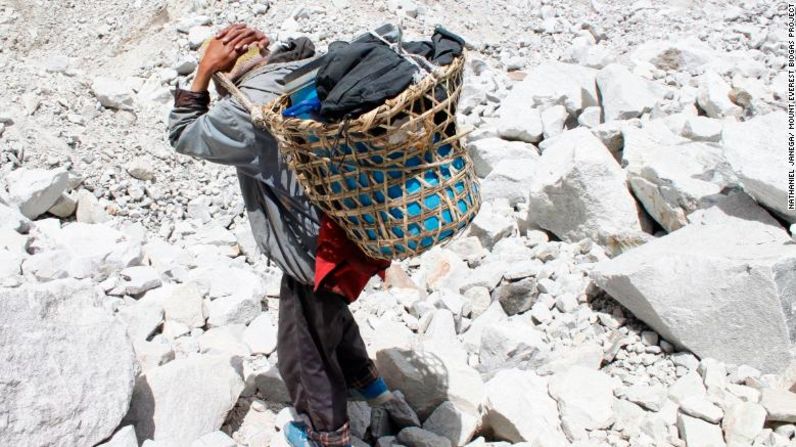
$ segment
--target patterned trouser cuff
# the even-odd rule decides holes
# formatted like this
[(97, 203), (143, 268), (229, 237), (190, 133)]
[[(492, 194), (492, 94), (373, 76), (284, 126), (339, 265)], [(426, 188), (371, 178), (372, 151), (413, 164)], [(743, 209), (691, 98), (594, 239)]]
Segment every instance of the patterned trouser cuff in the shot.
[(358, 377), (351, 381), (350, 387), (356, 389), (361, 389), (366, 387), (374, 381), (379, 378), (379, 373), (375, 365), (371, 362), (368, 366), (367, 371), (360, 377)]
[(349, 447), (351, 444), (351, 439), (349, 423), (347, 422), (337, 430), (330, 432), (320, 432), (312, 429), (308, 429), (308, 436), (314, 441), (325, 447)]

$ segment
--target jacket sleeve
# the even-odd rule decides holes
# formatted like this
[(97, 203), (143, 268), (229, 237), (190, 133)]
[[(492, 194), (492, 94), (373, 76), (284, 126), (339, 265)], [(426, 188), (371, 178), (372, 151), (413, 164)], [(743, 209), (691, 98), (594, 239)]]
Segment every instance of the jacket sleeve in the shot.
[(236, 166), (241, 168), (257, 165), (257, 139), (262, 132), (251, 123), (248, 112), (231, 97), (225, 97), (208, 110), (209, 97), (201, 100), (196, 93), (177, 90), (175, 97), (175, 105), (169, 117), (169, 140), (178, 153), (189, 155), (217, 163)]

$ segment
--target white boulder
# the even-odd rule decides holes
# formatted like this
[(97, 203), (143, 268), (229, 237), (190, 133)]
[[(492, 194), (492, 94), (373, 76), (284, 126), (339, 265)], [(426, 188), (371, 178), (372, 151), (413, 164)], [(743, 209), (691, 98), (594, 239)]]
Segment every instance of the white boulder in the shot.
[(195, 328), (204, 326), (206, 317), (204, 308), (202, 295), (198, 288), (193, 283), (182, 284), (171, 289), (161, 302), (164, 310), (165, 319), (182, 323), (190, 327)]
[(525, 104), (504, 101), (501, 105), (497, 129), (499, 137), (509, 140), (515, 140), (530, 143), (535, 143), (541, 141), (543, 133), (543, 125), (539, 109), (529, 107)]
[(783, 111), (756, 117), (743, 123), (726, 123), (722, 133), (722, 140), (725, 156), (742, 182), (745, 190), (761, 204), (776, 212), (790, 223), (796, 223), (796, 197), (789, 197), (788, 183), (789, 169), (783, 154), (787, 154), (786, 141), (779, 137), (783, 129), (787, 128), (787, 113)]
[(500, 160), (494, 168), (485, 179), (481, 181), (481, 192), (482, 200), (486, 202), (499, 199), (507, 199), (510, 206), (514, 206), (520, 203), (527, 201), (528, 192), (533, 179), (538, 162), (537, 158), (529, 158), (515, 159), (507, 158)]
[(421, 419), (428, 417), (438, 405), (447, 400), (452, 402), (463, 411), (478, 415), (486, 399), (484, 384), (478, 372), (448, 352), (442, 352), (442, 347), (432, 344), (411, 349), (390, 348), (379, 351), (376, 356), (377, 367), (391, 389), (400, 389), (404, 394), (407, 401), (417, 412)]
[(722, 79), (720, 75), (712, 71), (707, 71), (699, 78), (699, 91), (697, 99), (698, 104), (710, 118), (739, 117), (743, 114), (743, 109), (731, 101), (730, 96), (731, 88), (729, 84)]
[(645, 130), (627, 126), (623, 131), (624, 144), (623, 159), (629, 182), (635, 195), (650, 215), (665, 229), (670, 232), (680, 228), (688, 223), (687, 215), (700, 207), (708, 205), (730, 182), (732, 172), (725, 160), (720, 148), (703, 143), (666, 144), (660, 142)]
[(93, 80), (91, 88), (95, 96), (103, 107), (114, 109), (128, 110), (132, 110), (133, 102), (133, 93), (125, 83), (116, 79), (105, 77), (98, 77)]
[(550, 61), (546, 61), (533, 68), (521, 82), (515, 85), (504, 100), (502, 104), (522, 105), (545, 108), (557, 104), (564, 105), (568, 113), (574, 116), (586, 107), (598, 105), (598, 96), (595, 81), (596, 70), (578, 65)]
[(477, 176), (484, 179), (495, 167), (501, 161), (507, 159), (537, 159), (539, 155), (538, 150), (534, 145), (519, 141), (509, 141), (498, 138), (486, 138), (468, 142), (468, 151), (473, 161), (473, 165)]
[(766, 411), (764, 407), (756, 403), (748, 402), (739, 402), (729, 408), (722, 422), (722, 426), (728, 447), (741, 447), (751, 445), (755, 439), (763, 430), (766, 419)]
[(659, 100), (663, 98), (662, 88), (632, 73), (622, 65), (615, 63), (602, 68), (596, 75), (596, 81), (601, 95), (605, 121), (624, 120), (638, 117), (647, 112), (651, 111)]
[(89, 283), (69, 279), (41, 284), (29, 284), (16, 288), (0, 288), (0, 373), (0, 393), (5, 422), (0, 425), (0, 437), (6, 445), (50, 445), (56, 440), (63, 445), (94, 445), (111, 436), (127, 410), (134, 384), (135, 356), (123, 324), (102, 307), (101, 298)]
[(653, 328), (665, 339), (702, 357), (711, 357), (728, 363), (747, 364), (768, 372), (775, 372), (787, 367), (796, 319), (789, 310), (793, 304), (792, 292), (796, 287), (796, 250), (784, 229), (756, 221), (749, 221), (738, 218), (725, 218), (722, 222), (705, 225), (695, 223), (625, 253), (613, 259), (598, 263), (592, 273), (594, 282)]
[(60, 169), (50, 170), (21, 168), (12, 171), (6, 175), (5, 181), (8, 186), (8, 204), (17, 206), (22, 215), (30, 219), (34, 219), (44, 213), (55, 204), (66, 189), (68, 184), (68, 175), (66, 170)]
[(618, 385), (617, 381), (600, 371), (580, 366), (574, 366), (565, 372), (553, 375), (549, 384), (550, 395), (557, 400), (562, 422), (562, 427), (569, 439), (574, 440), (587, 438), (587, 431), (602, 429), (608, 428), (614, 421), (613, 405), (615, 400), (614, 391)]
[(556, 402), (548, 393), (548, 381), (532, 372), (515, 369), (507, 369), (499, 372), (486, 384), (488, 399), (485, 425), (493, 431), (496, 437), (515, 443), (523, 442), (536, 443), (546, 442), (550, 446), (556, 445), (565, 446), (569, 444), (560, 429), (559, 413)]
[(204, 435), (218, 430), (237, 400), (243, 388), (243, 380), (225, 357), (195, 355), (184, 359), (178, 359), (148, 371), (137, 378), (131, 404), (126, 420), (134, 424), (139, 441), (150, 439), (176, 446), (190, 446), (192, 441)]
[(462, 411), (451, 402), (447, 401), (439, 405), (427, 419), (423, 422), (423, 429), (448, 439), (453, 446), (461, 446), (466, 444), (472, 437), (476, 431), (480, 421), (480, 417), (469, 412)]
[(721, 428), (717, 425), (679, 413), (677, 416), (677, 427), (681, 437), (689, 447), (725, 447), (726, 444), (723, 438)]
[(605, 146), (586, 129), (579, 128), (565, 132), (554, 140), (544, 151), (537, 165), (535, 178), (531, 186), (529, 202), (528, 222), (541, 228), (552, 232), (565, 241), (578, 241), (585, 238), (589, 238), (600, 243), (607, 243), (613, 238), (629, 232), (641, 232), (641, 226), (635, 201), (626, 187), (624, 172)]
[(243, 340), (249, 347), (252, 353), (269, 355), (276, 349), (277, 339), (277, 329), (268, 313), (263, 312), (250, 322), (243, 335)]

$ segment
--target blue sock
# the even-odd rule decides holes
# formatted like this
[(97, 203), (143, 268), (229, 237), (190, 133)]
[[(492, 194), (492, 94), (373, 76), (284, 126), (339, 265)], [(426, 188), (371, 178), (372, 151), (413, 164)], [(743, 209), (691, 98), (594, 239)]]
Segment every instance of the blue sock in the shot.
[(367, 401), (382, 400), (389, 394), (389, 390), (386, 384), (383, 379), (379, 377), (366, 386), (362, 388), (358, 389), (359, 392)]

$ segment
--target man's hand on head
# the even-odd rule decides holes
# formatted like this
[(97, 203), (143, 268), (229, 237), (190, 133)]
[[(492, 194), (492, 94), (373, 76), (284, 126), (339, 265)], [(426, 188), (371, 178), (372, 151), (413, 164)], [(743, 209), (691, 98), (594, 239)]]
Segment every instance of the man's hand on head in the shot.
[(233, 24), (222, 30), (210, 41), (200, 62), (191, 89), (196, 92), (206, 91), (213, 74), (232, 70), (238, 58), (252, 46), (256, 46), (262, 51), (269, 45), (269, 39), (261, 32), (250, 28), (243, 24)]

